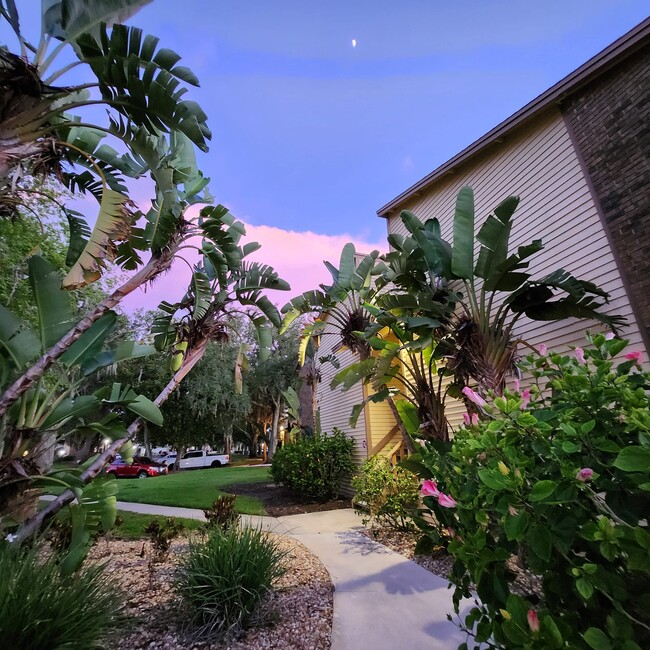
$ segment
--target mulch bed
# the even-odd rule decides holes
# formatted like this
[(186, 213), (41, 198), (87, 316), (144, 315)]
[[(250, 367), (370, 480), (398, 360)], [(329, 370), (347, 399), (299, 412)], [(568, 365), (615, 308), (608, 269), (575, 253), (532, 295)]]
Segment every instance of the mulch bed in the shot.
[(225, 492), (237, 495), (255, 497), (261, 500), (268, 515), (276, 517), (290, 515), (324, 511), (347, 508), (351, 508), (351, 499), (345, 498), (323, 502), (312, 500), (306, 500), (287, 489), (272, 482), (263, 483), (232, 484), (221, 488)]
[(115, 650), (151, 649), (164, 650), (327, 650), (330, 646), (333, 600), (333, 589), (328, 573), (320, 561), (299, 542), (282, 536), (278, 541), (286, 556), (287, 573), (279, 579), (259, 610), (253, 626), (239, 635), (219, 640), (204, 640), (186, 627), (184, 613), (172, 586), (177, 563), (187, 549), (187, 539), (173, 541), (171, 552), (163, 562), (152, 562), (152, 552), (148, 541), (101, 540), (90, 552), (91, 561), (108, 562), (107, 573), (122, 589), (125, 597), (123, 614), (127, 618), (120, 631), (106, 640), (105, 647)]

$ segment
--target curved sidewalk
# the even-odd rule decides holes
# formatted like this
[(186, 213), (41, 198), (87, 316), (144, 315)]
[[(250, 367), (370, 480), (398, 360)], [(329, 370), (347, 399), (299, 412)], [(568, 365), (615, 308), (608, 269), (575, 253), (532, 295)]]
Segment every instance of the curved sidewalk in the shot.
[[(335, 591), (331, 650), (455, 650), (467, 639), (454, 624), (447, 620), (447, 613), (453, 613), (452, 596), (446, 581), (362, 534), (360, 520), (351, 508), (273, 518), (264, 516), (242, 515), (242, 522), (274, 532), (292, 536), (303, 544), (320, 559), (330, 574)], [(202, 510), (126, 502), (117, 502), (117, 509), (148, 514), (205, 520)]]

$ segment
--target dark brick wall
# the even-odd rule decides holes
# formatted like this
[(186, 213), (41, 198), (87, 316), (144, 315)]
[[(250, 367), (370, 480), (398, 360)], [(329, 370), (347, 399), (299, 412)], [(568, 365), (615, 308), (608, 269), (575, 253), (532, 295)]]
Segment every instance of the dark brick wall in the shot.
[(618, 255), (646, 343), (650, 340), (650, 44), (590, 84), (579, 90), (562, 104), (562, 110), (581, 155), (608, 228), (610, 238)]

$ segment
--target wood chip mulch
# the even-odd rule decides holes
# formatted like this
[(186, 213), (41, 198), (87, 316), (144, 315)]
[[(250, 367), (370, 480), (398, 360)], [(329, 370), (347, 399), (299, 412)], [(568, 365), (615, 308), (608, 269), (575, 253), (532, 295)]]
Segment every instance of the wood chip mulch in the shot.
[(324, 650), (329, 649), (332, 623), (333, 589), (329, 575), (321, 562), (300, 543), (290, 538), (278, 537), (279, 544), (286, 553), (287, 573), (278, 581), (260, 609), (254, 625), (237, 638), (207, 642), (192, 636), (191, 631), (184, 629), (182, 614), (178, 599), (171, 586), (178, 559), (187, 549), (187, 540), (178, 540), (173, 543), (169, 558), (162, 562), (152, 562), (149, 541), (102, 540), (91, 551), (91, 559), (107, 563), (106, 573), (116, 580), (125, 594), (125, 626), (118, 634), (106, 641), (106, 647), (113, 649), (205, 650), (212, 649), (235, 650)]
[(430, 555), (415, 554), (415, 547), (421, 534), (417, 532), (399, 531), (385, 527), (375, 525), (360, 532), (372, 540), (380, 543), (392, 550), (412, 560), (427, 570), (447, 580), (452, 568), (453, 560), (444, 550)]

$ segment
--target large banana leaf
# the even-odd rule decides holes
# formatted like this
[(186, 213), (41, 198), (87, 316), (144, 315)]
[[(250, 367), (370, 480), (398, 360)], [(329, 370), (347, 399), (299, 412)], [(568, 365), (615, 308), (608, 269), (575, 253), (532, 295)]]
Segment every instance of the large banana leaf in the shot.
[(23, 321), (17, 317), (9, 310), (0, 304), (0, 346), (5, 353), (10, 357), (12, 362), (16, 369), (22, 369), (30, 361), (39, 355), (42, 351), (40, 339), (36, 333)]
[(193, 302), (192, 315), (192, 319), (195, 321), (202, 319), (206, 314), (210, 306), (211, 288), (209, 280), (206, 274), (202, 271), (193, 271), (190, 283), (190, 288), (189, 295)]
[(478, 232), (477, 239), (481, 245), (475, 271), (475, 275), (486, 280), (490, 279), (495, 269), (508, 258), (509, 238), (512, 225), (511, 218), (519, 202), (519, 197), (510, 196), (497, 207), (493, 215), (489, 215), (486, 221)]
[(101, 277), (101, 269), (107, 261), (112, 261), (116, 255), (115, 241), (123, 241), (129, 238), (132, 216), (126, 208), (128, 198), (124, 195), (106, 187), (103, 192), (99, 215), (89, 240), (79, 257), (63, 281), (63, 287), (67, 289), (75, 289), (80, 288), (97, 280)]
[(340, 258), (338, 274), (338, 279), (335, 279), (335, 283), (339, 284), (343, 288), (347, 290), (351, 289), (355, 268), (355, 257), (356, 253), (354, 245), (351, 243), (346, 243), (342, 250)]
[(98, 398), (93, 395), (83, 395), (73, 399), (67, 398), (61, 401), (52, 411), (43, 422), (40, 428), (43, 430), (52, 429), (61, 426), (66, 422), (74, 418), (80, 418), (91, 414), (96, 411), (100, 403)]
[(133, 341), (123, 341), (117, 348), (99, 353), (95, 358), (86, 360), (82, 367), (85, 375), (89, 375), (102, 368), (124, 361), (149, 356), (157, 352), (155, 347), (147, 345), (143, 345)]
[(469, 279), (473, 278), (474, 260), (474, 199), (473, 190), (469, 187), (463, 187), (457, 195), (453, 230), (452, 271), (455, 276), (462, 279)]
[(99, 354), (107, 338), (114, 329), (117, 323), (117, 314), (113, 311), (109, 311), (101, 317), (87, 330), (65, 351), (61, 357), (61, 361), (70, 367), (77, 365), (82, 365), (90, 361)]
[(196, 102), (181, 99), (186, 89), (180, 87), (180, 80), (198, 86), (198, 80), (187, 68), (175, 65), (180, 58), (175, 52), (165, 49), (156, 50), (158, 39), (151, 36), (143, 37), (140, 29), (116, 24), (109, 35), (104, 26), (100, 26), (99, 40), (84, 34), (77, 41), (81, 59), (90, 65), (99, 82), (99, 89), (104, 100), (136, 125), (144, 127), (152, 133), (176, 130), (184, 134), (202, 150), (207, 151), (206, 141), (212, 137), (206, 123), (207, 117)]
[(30, 284), (38, 311), (40, 337), (43, 350), (48, 349), (57, 342), (69, 331), (73, 324), (73, 316), (70, 301), (70, 295), (61, 289), (61, 279), (53, 267), (42, 257), (36, 255), (31, 257), (28, 264)]
[(43, 30), (49, 35), (60, 40), (73, 43), (84, 33), (98, 34), (101, 23), (111, 24), (124, 21), (138, 11), (142, 6), (149, 4), (152, 0), (42, 0), (42, 10)]

